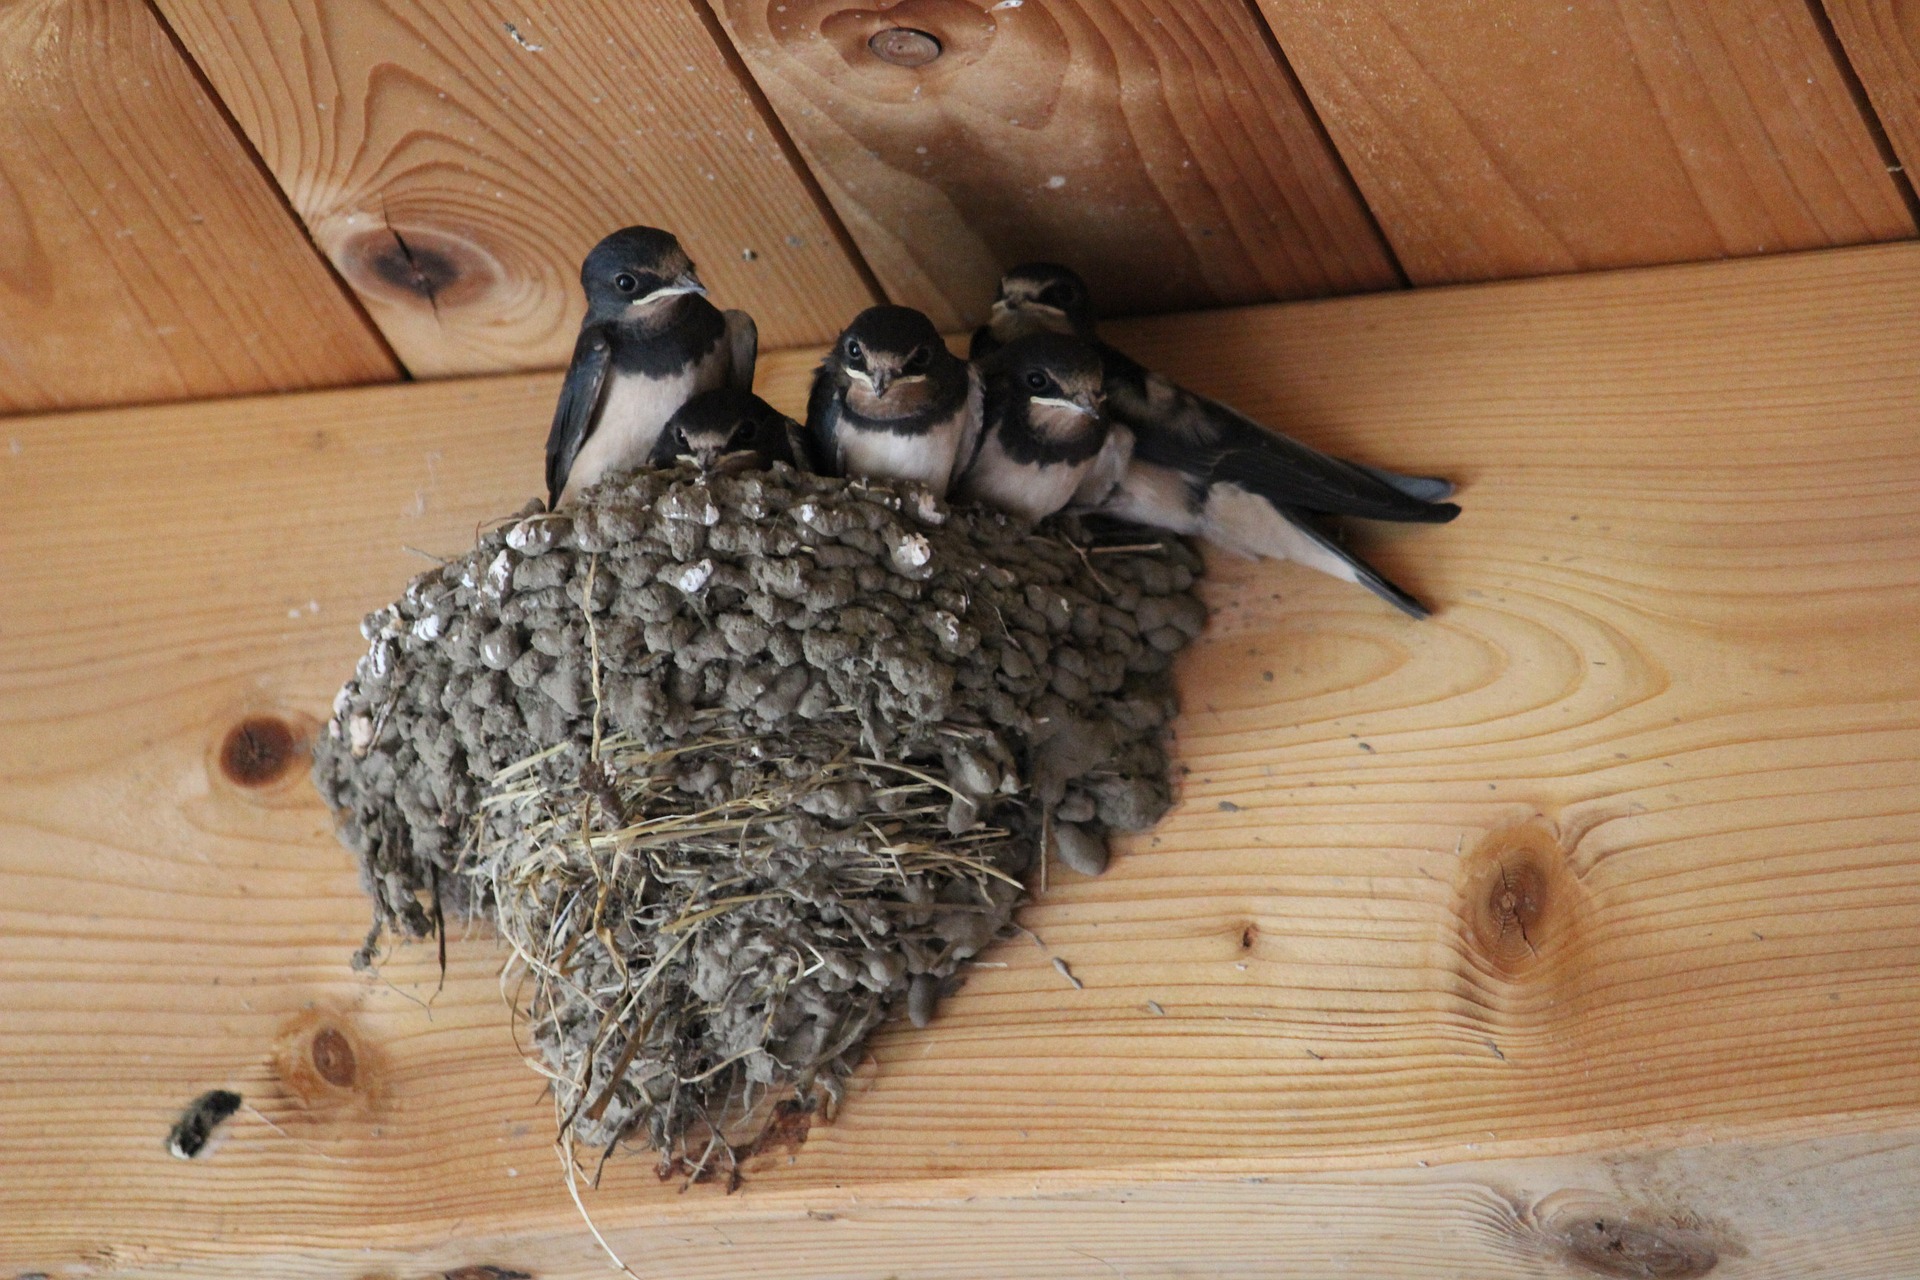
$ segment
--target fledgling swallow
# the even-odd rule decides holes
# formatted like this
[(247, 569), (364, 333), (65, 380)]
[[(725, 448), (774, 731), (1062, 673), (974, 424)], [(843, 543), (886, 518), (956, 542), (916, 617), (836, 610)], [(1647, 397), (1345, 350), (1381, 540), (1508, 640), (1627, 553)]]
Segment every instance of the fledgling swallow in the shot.
[(980, 384), (968, 363), (952, 355), (929, 319), (913, 308), (885, 305), (864, 310), (842, 334), (816, 372), (809, 400), (806, 425), (815, 438), (817, 459), (830, 474), (911, 480), (919, 483), (944, 498), (964, 456), (971, 452), (980, 421)]
[(1329, 456), (1267, 428), (1226, 405), (1183, 389), (1096, 338), (1089, 291), (1076, 273), (1057, 264), (1035, 263), (1012, 268), (1004, 277), (988, 321), (973, 336), (973, 351), (982, 354), (1027, 333), (1070, 333), (1092, 343), (1101, 354), (1108, 415), (1132, 434), (1132, 459), (1111, 500), (1110, 514), (1204, 537), (1243, 554), (1289, 559), (1365, 586), (1417, 618), (1428, 614), (1420, 603), (1335, 542), (1313, 524), (1314, 515), (1341, 515), (1383, 520), (1440, 523), (1456, 518), (1460, 508), (1446, 500), (1454, 487), (1442, 478), (1404, 475)]
[(1110, 494), (1126, 464), (1130, 441), (1116, 440), (1103, 411), (1103, 369), (1099, 353), (1088, 343), (1067, 335), (1039, 331), (1006, 344), (978, 364), (983, 390), (981, 432), (955, 489), (958, 495), (1035, 522), (1071, 506), (1097, 506)]
[(558, 507), (610, 473), (646, 463), (668, 419), (694, 394), (730, 384), (750, 391), (757, 352), (757, 332), (751, 318), (741, 311), (721, 311), (709, 302), (693, 264), (673, 235), (653, 227), (629, 227), (607, 236), (586, 257), (580, 274), (588, 309), (560, 395), (547, 444), (549, 507)]
[(653, 466), (668, 466), (683, 458), (691, 459), (701, 470), (730, 472), (767, 469), (779, 461), (804, 471), (814, 471), (809, 441), (802, 426), (751, 392), (730, 386), (699, 393), (680, 407), (666, 423), (650, 459)]

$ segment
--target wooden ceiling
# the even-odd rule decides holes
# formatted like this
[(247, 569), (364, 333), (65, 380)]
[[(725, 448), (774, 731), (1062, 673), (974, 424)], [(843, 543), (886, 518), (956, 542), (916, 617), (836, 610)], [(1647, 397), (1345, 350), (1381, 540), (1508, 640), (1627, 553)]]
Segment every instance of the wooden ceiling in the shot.
[(1888, 0), (1503, 0), (899, 0), (733, 0), (512, 5), (481, 0), (13, 0), (0, 8), (0, 414), (560, 366), (579, 316), (577, 261), (607, 229), (644, 221), (677, 230), (721, 301), (753, 310), (769, 347), (817, 343), (881, 295), (921, 307), (952, 329), (979, 317), (1001, 265), (1046, 256), (1081, 267), (1111, 312), (1160, 311), (1913, 238), (1916, 206), (1899, 158), (1920, 153), (1920, 6)]

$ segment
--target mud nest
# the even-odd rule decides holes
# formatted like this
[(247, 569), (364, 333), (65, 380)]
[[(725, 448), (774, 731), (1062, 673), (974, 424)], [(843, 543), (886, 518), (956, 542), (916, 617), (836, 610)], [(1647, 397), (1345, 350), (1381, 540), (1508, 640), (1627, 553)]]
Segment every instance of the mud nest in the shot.
[(1104, 868), (1107, 834), (1148, 828), (1170, 803), (1163, 729), (1174, 710), (1168, 663), (1206, 620), (1191, 590), (1199, 560), (1180, 540), (1065, 521), (1035, 529), (987, 511), (943, 507), (918, 490), (802, 474), (785, 468), (733, 476), (664, 469), (613, 480), (558, 515), (531, 508), (364, 620), (370, 650), (339, 696), (314, 769), (375, 905), (375, 927), (356, 963), (370, 964), (382, 933), (430, 937), (449, 914), (491, 921), (511, 947), (505, 984), (530, 1034), (532, 1063), (551, 1080), (563, 1135), (608, 1148), (628, 1137), (661, 1152), (663, 1173), (732, 1176), (742, 1156), (813, 1108), (832, 1110), (870, 1032), (901, 1002), (923, 1024), (964, 963), (1003, 931), (1049, 851), (1082, 872)]

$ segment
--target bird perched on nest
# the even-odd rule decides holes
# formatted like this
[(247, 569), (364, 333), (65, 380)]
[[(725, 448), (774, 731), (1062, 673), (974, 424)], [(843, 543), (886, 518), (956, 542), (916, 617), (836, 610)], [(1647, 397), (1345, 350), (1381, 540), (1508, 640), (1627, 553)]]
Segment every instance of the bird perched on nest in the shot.
[(1178, 386), (1096, 338), (1089, 290), (1076, 273), (1057, 264), (1037, 263), (1015, 267), (1004, 275), (988, 321), (973, 336), (971, 356), (982, 361), (1004, 344), (1036, 332), (1071, 334), (1093, 345), (1102, 359), (1107, 413), (1130, 434), (1131, 455), (1110, 495), (1080, 508), (1203, 538), (1241, 554), (1288, 559), (1368, 588), (1417, 619), (1429, 616), (1425, 606), (1315, 526), (1313, 515), (1340, 515), (1392, 521), (1442, 523), (1459, 515), (1450, 483), (1437, 477), (1406, 476), (1323, 454), (1253, 421), (1229, 407)]
[(971, 454), (980, 416), (981, 382), (967, 364), (950, 353), (929, 318), (913, 308), (884, 305), (864, 310), (840, 336), (816, 373), (808, 403), (807, 426), (814, 436), (820, 461), (829, 473), (917, 481), (944, 498), (962, 459)]
[(669, 418), (695, 394), (726, 385), (751, 390), (758, 336), (752, 319), (742, 311), (721, 311), (712, 305), (690, 259), (672, 234), (655, 228), (631, 226), (607, 236), (585, 257), (580, 276), (589, 305), (555, 412), (547, 446), (548, 505), (557, 507), (611, 472), (647, 463)]
[(1047, 332), (1037, 332), (1014, 340), (979, 363), (983, 388), (981, 433), (957, 487), (958, 495), (1035, 521), (1069, 507), (1098, 507), (1116, 487), (1127, 464), (1132, 442), (1123, 427), (1116, 436), (1103, 412), (1103, 366), (1098, 351), (1078, 338)]
[(668, 466), (685, 457), (704, 470), (734, 472), (769, 468), (778, 461), (804, 471), (818, 471), (812, 461), (810, 442), (803, 427), (752, 392), (730, 386), (700, 393), (681, 406), (668, 421), (657, 442), (650, 460), (653, 466)]

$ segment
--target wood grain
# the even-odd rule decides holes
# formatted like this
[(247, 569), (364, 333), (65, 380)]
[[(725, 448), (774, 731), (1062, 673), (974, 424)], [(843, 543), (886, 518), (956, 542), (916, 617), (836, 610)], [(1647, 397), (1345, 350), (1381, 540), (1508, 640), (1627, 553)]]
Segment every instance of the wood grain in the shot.
[[(958, 0), (912, 0), (863, 8), (837, 0), (712, 0), (733, 39), (890, 296), (958, 329), (982, 319), (1002, 268), (1034, 257), (1064, 261), (1086, 273), (1103, 305), (1116, 312), (1151, 311), (1390, 288), (1398, 280), (1376, 230), (1257, 18), (1242, 2), (1193, 6), (1171, 0), (1110, 0), (1014, 5)], [(939, 58), (918, 68), (888, 64), (868, 46), (877, 32), (919, 30), (939, 40)]]
[(565, 365), (585, 306), (577, 283), (580, 260), (603, 234), (638, 221), (679, 233), (720, 303), (754, 311), (766, 346), (825, 341), (874, 297), (831, 224), (695, 9), (690, 4), (622, 5), (608, 0), (532, 7), (439, 0), (303, 0), (296, 4), (163, 0), (159, 3), (325, 250), (414, 374), (438, 376)]
[(399, 376), (397, 367), (220, 116), (147, 8), (111, 0), (29, 0), (0, 7), (0, 414), (380, 381)]
[(1911, 237), (1916, 228), (1804, 0), (1612, 0), (1574, 5), (1555, 0), (1388, 3), (1384, 0), (1260, 0), (1261, 7), (1409, 276), (1417, 283), (1455, 282), (1754, 254)]
[(1907, 0), (1823, 0), (1825, 11), (1889, 141), (1912, 181), (1914, 167), (1920, 164), (1920, 7)]
[[(592, 1211), (647, 1274), (859, 1274), (1032, 1276), (1355, 1272), (1384, 1276), (1585, 1274), (1562, 1265), (1584, 1217), (1739, 1261), (1723, 1274), (1894, 1276), (1920, 1267), (1910, 1207), (1920, 1170), (1920, 992), (1910, 972), (1920, 937), (1920, 676), (1909, 659), (1920, 600), (1918, 245), (1132, 321), (1114, 335), (1139, 356), (1346, 454), (1456, 475), (1468, 513), (1452, 526), (1371, 533), (1367, 554), (1441, 608), (1413, 625), (1358, 590), (1288, 567), (1218, 561), (1207, 584), (1214, 622), (1181, 667), (1182, 803), (1097, 881), (1062, 875), (1023, 920), (1041, 940), (1003, 943), (928, 1031), (882, 1034), (841, 1115), (792, 1156), (764, 1157), (740, 1196), (657, 1184), (643, 1158), (615, 1159)], [(482, 930), (455, 939), (439, 994), (431, 947), (401, 952), (372, 980), (346, 971), (367, 911), (301, 770), (245, 788), (219, 768), (222, 740), (249, 717), (311, 730), (362, 645), (351, 624), (422, 563), (533, 494), (553, 377), (542, 375), (28, 420), (7, 425), (0, 572), (11, 592), (0, 678), (0, 1262), (18, 1271), (402, 1276), (472, 1264), (584, 1277), (599, 1267), (558, 1182), (538, 1080), (519, 1063), (492, 975), (503, 956)], [(246, 1096), (223, 1149), (187, 1165), (161, 1149), (179, 1107), (213, 1086)], [(764, 390), (789, 403), (810, 354), (770, 360)], [(332, 1030), (355, 1065), (322, 1080), (312, 1046)]]

